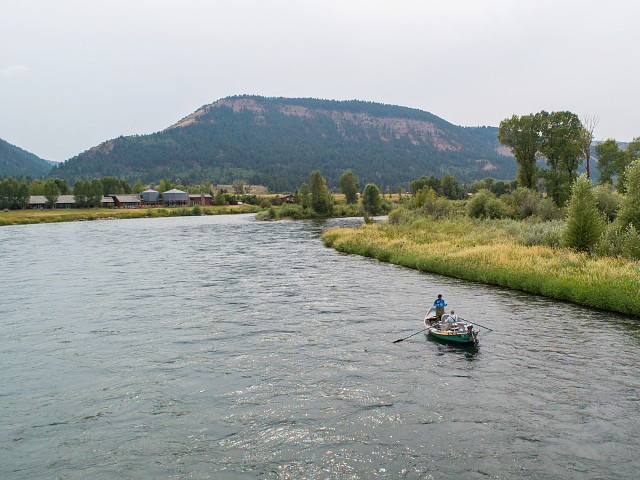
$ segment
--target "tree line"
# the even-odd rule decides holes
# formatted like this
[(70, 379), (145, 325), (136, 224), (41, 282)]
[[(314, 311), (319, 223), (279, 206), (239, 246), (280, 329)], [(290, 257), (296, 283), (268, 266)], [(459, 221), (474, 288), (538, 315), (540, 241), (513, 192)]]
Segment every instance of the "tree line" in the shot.
[[(593, 118), (586, 117), (582, 122), (575, 113), (567, 111), (548, 112), (543, 111), (533, 114), (520, 116), (515, 115), (502, 121), (499, 126), (498, 139), (501, 143), (511, 148), (519, 167), (516, 175), (519, 185), (528, 189), (537, 190), (542, 186), (558, 207), (565, 206), (571, 193), (571, 188), (577, 178), (578, 168), (586, 161), (586, 178), (591, 176), (589, 160), (593, 141), (593, 132), (596, 122)], [(639, 158), (640, 144), (640, 137), (636, 137), (629, 145), (625, 151), (621, 151), (615, 141), (610, 139), (594, 148), (595, 152), (598, 157), (597, 169), (600, 175), (599, 184), (612, 183), (614, 175), (618, 180), (618, 190), (624, 189), (623, 174), (628, 165)], [(538, 160), (544, 160), (546, 168), (538, 167)]]

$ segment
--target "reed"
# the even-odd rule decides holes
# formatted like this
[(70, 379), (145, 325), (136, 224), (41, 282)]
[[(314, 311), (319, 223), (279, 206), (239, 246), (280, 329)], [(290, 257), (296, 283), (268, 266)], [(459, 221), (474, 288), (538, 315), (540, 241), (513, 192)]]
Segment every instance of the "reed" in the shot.
[(640, 262), (617, 257), (597, 257), (564, 248), (541, 245), (528, 246), (520, 243), (521, 238), (515, 233), (517, 221), (484, 221), (460, 217), (439, 220), (425, 218), (409, 224), (393, 225), (386, 223), (363, 226), (357, 229), (334, 228), (324, 233), (323, 240), (326, 245), (343, 252), (362, 255), (424, 271), (490, 284), (498, 285), (601, 309), (640, 316)]

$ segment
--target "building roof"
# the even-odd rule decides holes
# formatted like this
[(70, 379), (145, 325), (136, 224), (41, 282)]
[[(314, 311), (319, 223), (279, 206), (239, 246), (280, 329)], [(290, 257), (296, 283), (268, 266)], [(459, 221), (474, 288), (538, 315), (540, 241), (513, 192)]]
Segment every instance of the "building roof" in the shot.
[(45, 204), (46, 202), (46, 197), (42, 195), (32, 195), (30, 196), (29, 197), (29, 204), (33, 205), (36, 204)]
[[(200, 198), (203, 194), (201, 193), (197, 194), (189, 194), (189, 197), (192, 198)], [(208, 194), (209, 193), (204, 193), (204, 196), (206, 198), (212, 198), (212, 195)]]
[(140, 198), (138, 194), (117, 194), (112, 196), (114, 199), (121, 203), (139, 203), (141, 202)]
[[(46, 197), (42, 195), (33, 195), (29, 197), (29, 204), (32, 205), (46, 204)], [(59, 195), (56, 204), (75, 204), (75, 199), (73, 195)], [(114, 199), (108, 196), (103, 196), (100, 203), (114, 203)]]
[(164, 192), (163, 191), (163, 195), (165, 193), (173, 193), (171, 194), (179, 193), (183, 194), (187, 192), (185, 192), (175, 188)]
[(142, 192), (143, 193), (159, 193), (158, 191), (151, 189), (149, 189)]

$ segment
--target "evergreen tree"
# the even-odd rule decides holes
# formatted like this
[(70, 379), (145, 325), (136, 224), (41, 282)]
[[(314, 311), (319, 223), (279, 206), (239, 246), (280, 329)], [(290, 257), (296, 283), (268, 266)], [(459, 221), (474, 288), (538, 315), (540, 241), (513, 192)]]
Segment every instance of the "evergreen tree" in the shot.
[(605, 227), (605, 223), (602, 215), (597, 208), (595, 197), (592, 184), (586, 174), (581, 174), (573, 185), (571, 198), (569, 202), (567, 220), (565, 228), (563, 232), (563, 244), (568, 247), (583, 251), (589, 251), (595, 246), (603, 232)]

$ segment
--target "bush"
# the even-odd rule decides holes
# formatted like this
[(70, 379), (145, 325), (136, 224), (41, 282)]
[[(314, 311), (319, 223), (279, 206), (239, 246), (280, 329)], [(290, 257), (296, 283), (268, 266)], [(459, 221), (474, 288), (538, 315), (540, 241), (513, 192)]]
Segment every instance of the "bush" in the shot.
[(500, 219), (508, 217), (511, 215), (511, 209), (503, 202), (497, 198), (492, 198), (487, 201), (485, 207), (485, 213), (488, 218), (495, 219)]
[(428, 215), (432, 215), (438, 218), (444, 217), (448, 214), (450, 210), (449, 205), (449, 201), (445, 198), (437, 196), (435, 192), (431, 188), (428, 194), (423, 198), (422, 203), (424, 213)]
[(523, 219), (533, 215), (535, 213), (537, 204), (540, 198), (537, 192), (531, 189), (519, 187), (514, 192), (502, 196), (501, 199), (512, 208), (514, 217), (516, 218)]
[(636, 230), (640, 230), (640, 160), (636, 160), (629, 165), (626, 170), (624, 176), (624, 184), (626, 192), (622, 198), (619, 212), (616, 221), (625, 230), (629, 224), (633, 224)]
[(595, 253), (600, 256), (618, 256), (622, 254), (624, 236), (620, 227), (616, 223), (607, 224), (594, 249)]
[(389, 213), (388, 220), (389, 224), (396, 225), (405, 224), (409, 222), (412, 215), (410, 211), (404, 206), (394, 210)]
[(265, 208), (269, 208), (273, 205), (271, 203), (268, 199), (264, 199), (259, 203), (260, 207)]
[(636, 260), (640, 260), (640, 236), (638, 232), (633, 224), (629, 224), (624, 234), (622, 244), (622, 255), (627, 258)]
[(521, 243), (527, 246), (534, 246), (539, 245), (551, 247), (560, 247), (562, 244), (562, 236), (565, 224), (563, 221), (559, 220), (528, 224), (520, 234), (520, 243)]
[(302, 206), (297, 204), (284, 204), (277, 212), (277, 218), (285, 218), (298, 219), (307, 218), (307, 217)]
[(613, 190), (612, 184), (604, 184), (602, 185), (597, 185), (594, 189), (594, 194), (596, 198), (596, 203), (598, 210), (604, 214), (609, 221), (613, 221), (615, 219), (621, 204), (621, 195)]
[(560, 218), (560, 211), (553, 200), (550, 198), (542, 198), (537, 201), (534, 209), (536, 217), (537, 216), (544, 221), (548, 221)]
[(487, 215), (486, 208), (486, 204), (491, 200), (496, 198), (495, 194), (486, 189), (481, 190), (470, 199), (467, 204), (467, 215), (473, 218), (485, 218)]
[(191, 211), (191, 215), (198, 216), (202, 215), (202, 210), (200, 206), (201, 205), (196, 205), (192, 207)]

